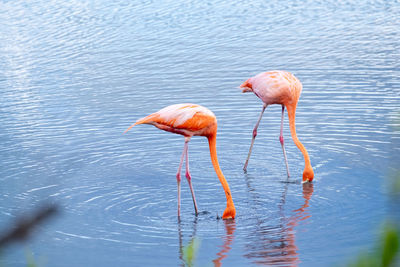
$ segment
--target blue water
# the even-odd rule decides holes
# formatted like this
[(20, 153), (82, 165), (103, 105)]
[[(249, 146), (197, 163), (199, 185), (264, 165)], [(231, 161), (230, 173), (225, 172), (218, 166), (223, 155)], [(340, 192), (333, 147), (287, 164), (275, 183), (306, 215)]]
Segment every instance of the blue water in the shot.
[[(10, 246), (0, 256), (1, 266), (25, 266), (30, 253), (40, 266), (281, 266), (331, 266), (345, 264), (354, 259), (359, 252), (371, 250), (385, 220), (400, 214), (398, 203), (388, 195), (390, 184), (386, 178), (394, 173), (399, 162), (400, 138), (400, 4), (396, 1), (250, 1), (166, 1), (0, 1), (0, 229), (6, 229), (21, 215), (47, 202), (61, 205), (61, 211), (57, 217), (38, 227), (27, 242)], [(123, 131), (137, 119), (171, 104), (186, 102), (201, 104), (212, 110), (218, 118), (218, 154), (221, 167), (230, 185), (238, 216), (234, 221), (217, 220), (225, 208), (225, 195), (210, 162), (207, 141), (202, 137), (192, 138), (189, 147), (190, 166), (200, 214), (195, 217), (190, 193), (185, 180), (182, 184), (181, 220), (177, 219), (176, 174), (184, 138), (147, 126), (138, 126), (123, 136)], [(314, 184), (304, 186), (300, 183), (304, 162), (300, 152), (291, 140), (286, 118), (284, 133), (292, 183), (286, 183), (286, 171), (279, 140), (280, 106), (269, 106), (261, 122), (247, 174), (242, 169), (250, 143), (252, 130), (262, 107), (261, 101), (253, 94), (242, 94), (238, 87), (244, 80), (260, 72), (275, 69), (291, 71), (303, 82), (303, 90), (297, 110), (297, 134), (309, 152), (315, 175)]]

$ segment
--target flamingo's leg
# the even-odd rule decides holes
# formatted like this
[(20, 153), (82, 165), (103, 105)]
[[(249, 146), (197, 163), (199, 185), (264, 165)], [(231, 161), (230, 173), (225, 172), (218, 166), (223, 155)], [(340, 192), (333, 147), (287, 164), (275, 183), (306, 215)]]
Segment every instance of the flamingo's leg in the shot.
[(290, 177), (289, 168), (286, 153), (284, 144), (283, 131), (284, 112), (284, 110), (285, 108), (283, 104), (282, 107), (282, 112), (281, 121), (280, 136), (279, 138), (283, 151), (284, 158), (286, 166), (287, 172), (287, 176)]
[(264, 103), (263, 106), (261, 113), (257, 122), (253, 130), (253, 134), (251, 143), (247, 158), (245, 163), (243, 169), (246, 173), (247, 170), (247, 167), (248, 163), (252, 150), (254, 144), (255, 138), (257, 135), (257, 130), (261, 120), (264, 112), (267, 106), (268, 105)]
[(183, 158), (184, 160), (185, 152), (187, 147), (187, 143), (185, 140), (185, 143), (183, 151), (181, 157), (180, 162), (176, 176), (177, 180), (178, 192), (178, 218), (180, 215), (180, 198), (181, 188), (180, 184), (181, 180), (181, 171), (183, 163)]
[(189, 170), (189, 166), (188, 149), (188, 143), (190, 139), (189, 138), (185, 138), (185, 146), (186, 164), (186, 178), (188, 182), (191, 192), (194, 206), (195, 210), (195, 214), (198, 215), (198, 210), (197, 205), (193, 188), (191, 180), (191, 176)]

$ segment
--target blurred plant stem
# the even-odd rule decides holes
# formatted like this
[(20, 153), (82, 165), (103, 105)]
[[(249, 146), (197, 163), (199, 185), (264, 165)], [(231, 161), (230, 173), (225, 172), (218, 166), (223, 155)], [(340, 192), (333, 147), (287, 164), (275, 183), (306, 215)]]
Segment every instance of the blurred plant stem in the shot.
[(24, 241), (29, 238), (31, 233), (34, 229), (36, 227), (44, 222), (54, 215), (58, 212), (58, 206), (52, 204), (52, 205), (48, 204), (37, 209), (29, 214), (16, 219), (14, 225), (3, 234), (0, 237), (0, 250), (14, 242), (19, 241)]

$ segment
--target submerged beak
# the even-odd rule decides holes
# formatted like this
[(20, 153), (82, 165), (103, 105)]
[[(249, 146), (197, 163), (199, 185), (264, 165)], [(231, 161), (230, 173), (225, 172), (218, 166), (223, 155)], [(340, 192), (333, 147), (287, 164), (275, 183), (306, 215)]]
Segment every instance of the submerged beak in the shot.
[(312, 176), (313, 177), (309, 177), (307, 178), (303, 177), (302, 184), (312, 183), (314, 177)]

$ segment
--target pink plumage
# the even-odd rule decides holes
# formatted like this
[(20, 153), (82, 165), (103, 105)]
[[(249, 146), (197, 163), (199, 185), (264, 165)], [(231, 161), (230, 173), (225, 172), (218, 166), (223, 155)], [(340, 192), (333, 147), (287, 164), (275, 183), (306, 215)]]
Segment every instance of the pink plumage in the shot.
[(278, 104), (282, 105), (282, 111), (280, 137), (279, 138), (283, 151), (288, 177), (290, 176), (287, 158), (284, 145), (283, 130), (284, 110), (286, 106), (288, 113), (289, 123), (292, 137), (294, 142), (303, 154), (305, 162), (305, 167), (303, 173), (303, 182), (311, 182), (314, 177), (314, 173), (312, 169), (308, 153), (304, 146), (299, 140), (296, 133), (295, 122), (295, 115), (298, 101), (300, 97), (302, 89), (302, 83), (292, 74), (285, 71), (270, 71), (266, 72), (263, 72), (246, 80), (240, 87), (244, 92), (252, 92), (263, 101), (263, 108), (258, 120), (253, 130), (253, 135), (248, 155), (243, 169), (246, 171), (254, 142), (257, 135), (257, 130), (263, 114), (267, 106), (273, 104)]
[(162, 130), (182, 135), (185, 137), (185, 142), (178, 170), (176, 175), (178, 186), (178, 216), (180, 216), (180, 192), (181, 170), (184, 158), (186, 159), (186, 176), (191, 192), (196, 215), (198, 214), (198, 210), (193, 188), (191, 181), (191, 176), (189, 171), (188, 152), (188, 144), (192, 136), (204, 136), (208, 138), (209, 143), (210, 155), (213, 166), (225, 192), (227, 202), (227, 206), (222, 217), (223, 219), (234, 218), (236, 213), (229, 186), (220, 168), (217, 157), (216, 146), (217, 122), (215, 115), (208, 109), (202, 106), (194, 104), (177, 104), (169, 106), (138, 120), (125, 131), (124, 133), (130, 130), (133, 126), (141, 124), (150, 124)]

